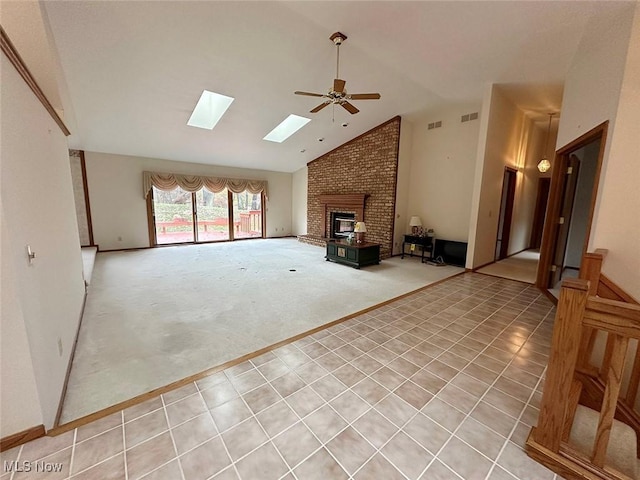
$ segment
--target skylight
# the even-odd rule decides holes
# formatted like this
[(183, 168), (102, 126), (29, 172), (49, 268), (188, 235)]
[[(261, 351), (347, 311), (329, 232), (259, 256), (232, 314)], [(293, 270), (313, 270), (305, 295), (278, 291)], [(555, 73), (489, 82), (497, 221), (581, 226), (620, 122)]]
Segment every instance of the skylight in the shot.
[(210, 91), (204, 90), (194, 109), (192, 114), (186, 125), (200, 128), (212, 130), (229, 107), (234, 98), (223, 95)]
[(309, 122), (311, 122), (309, 118), (299, 116), (291, 114), (262, 139), (274, 142), (281, 143)]

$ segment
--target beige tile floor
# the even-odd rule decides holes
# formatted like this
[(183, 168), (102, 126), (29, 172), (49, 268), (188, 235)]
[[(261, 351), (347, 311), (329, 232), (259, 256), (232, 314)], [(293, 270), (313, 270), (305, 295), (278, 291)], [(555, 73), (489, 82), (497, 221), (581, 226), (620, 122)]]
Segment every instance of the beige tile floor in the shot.
[[(235, 479), (467, 479), (555, 479), (554, 474), (527, 457), (522, 448), (530, 428), (536, 421), (554, 314), (553, 305), (532, 286), (479, 274), (465, 274), (324, 330), (213, 375), (61, 435), (39, 439), (2, 454), (3, 470), (0, 480), (39, 479), (139, 479), (152, 480)], [(33, 472), (6, 472), (10, 465), (32, 468)], [(61, 471), (35, 474), (35, 469), (55, 469)]]

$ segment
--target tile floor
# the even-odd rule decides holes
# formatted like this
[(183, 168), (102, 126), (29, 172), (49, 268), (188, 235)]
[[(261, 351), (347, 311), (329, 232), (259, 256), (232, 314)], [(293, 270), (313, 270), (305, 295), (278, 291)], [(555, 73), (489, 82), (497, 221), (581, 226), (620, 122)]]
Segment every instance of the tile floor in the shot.
[[(345, 479), (555, 479), (554, 474), (527, 457), (522, 448), (531, 426), (536, 422), (554, 315), (553, 304), (530, 285), (478, 274), (465, 274), (347, 321), (143, 403), (55, 437), (45, 437), (3, 453), (0, 480), (39, 479), (137, 479), (154, 480), (235, 479), (283, 480)], [(33, 472), (6, 472), (12, 466)]]

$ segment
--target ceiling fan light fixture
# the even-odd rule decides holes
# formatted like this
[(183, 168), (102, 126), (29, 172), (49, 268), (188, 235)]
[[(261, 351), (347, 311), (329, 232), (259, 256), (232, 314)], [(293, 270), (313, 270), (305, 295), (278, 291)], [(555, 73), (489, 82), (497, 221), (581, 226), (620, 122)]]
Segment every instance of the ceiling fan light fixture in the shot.
[(380, 99), (380, 93), (348, 94), (345, 87), (346, 81), (341, 79), (339, 70), (340, 60), (340, 46), (348, 37), (340, 32), (336, 32), (329, 37), (336, 47), (336, 75), (334, 79), (333, 86), (324, 94), (320, 94), (301, 91), (295, 91), (293, 94), (318, 97), (324, 98), (324, 102), (318, 105), (309, 112), (312, 113), (317, 113), (328, 105), (340, 105), (351, 114), (356, 114), (360, 110), (350, 103), (349, 100), (375, 100)]

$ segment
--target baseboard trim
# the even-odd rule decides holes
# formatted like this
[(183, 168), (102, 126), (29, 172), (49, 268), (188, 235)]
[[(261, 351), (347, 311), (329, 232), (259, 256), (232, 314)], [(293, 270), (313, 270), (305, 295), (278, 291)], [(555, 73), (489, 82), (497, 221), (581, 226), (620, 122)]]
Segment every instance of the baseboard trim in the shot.
[(218, 372), (227, 369), (303, 338), (351, 319), (411, 295), (422, 291), (454, 278), (465, 274), (465, 271), (432, 283), (372, 306), (330, 322), (258, 350), (227, 362), (150, 391), (130, 399), (61, 425), (56, 424), (54, 428), (48, 431), (46, 435), (56, 436), (122, 410), (141, 403), (157, 396), (184, 386)]
[(46, 432), (43, 424), (22, 431), (0, 439), (0, 453), (41, 437), (45, 436)]
[(84, 314), (87, 296), (87, 285), (85, 281), (85, 291), (77, 328), (68, 363), (63, 386), (54, 423), (54, 429), (59, 423), (62, 412), (63, 406), (68, 384), (74, 358), (79, 337), (80, 330)]

